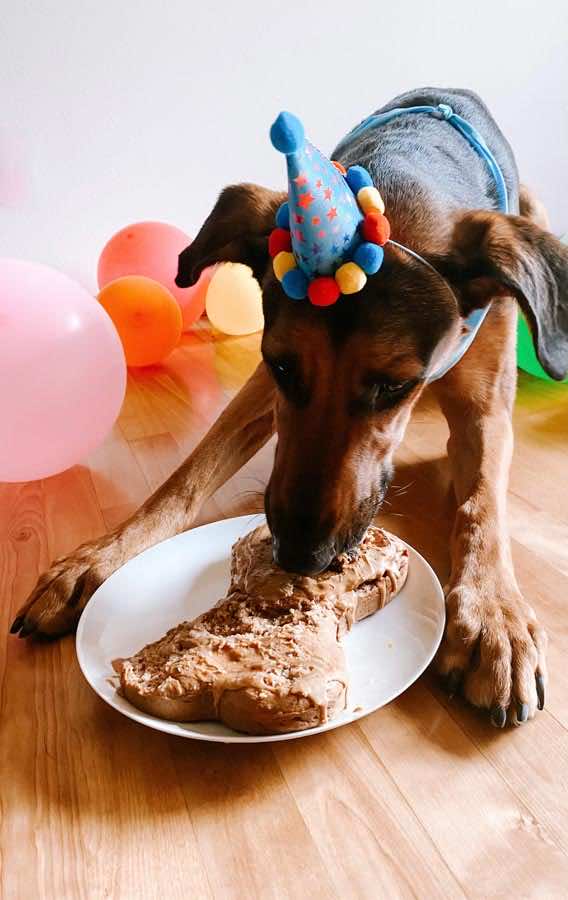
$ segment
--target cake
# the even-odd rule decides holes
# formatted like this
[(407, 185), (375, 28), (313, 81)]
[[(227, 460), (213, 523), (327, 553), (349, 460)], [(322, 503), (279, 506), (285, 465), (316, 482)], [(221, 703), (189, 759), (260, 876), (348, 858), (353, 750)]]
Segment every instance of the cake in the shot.
[(384, 607), (404, 585), (408, 569), (408, 550), (399, 539), (372, 525), (357, 550), (337, 557), (328, 569), (316, 576), (293, 575), (281, 569), (273, 563), (271, 539), (267, 527), (263, 525), (236, 542), (232, 550), (231, 579), (227, 596), (201, 616), (172, 628), (162, 639), (150, 644), (131, 657), (115, 661), (114, 666), (120, 677), (119, 691), (137, 708), (160, 718), (184, 722), (215, 719), (236, 730), (252, 734), (276, 734), (316, 727), (329, 720), (346, 707), (348, 676), (341, 639), (354, 623)]

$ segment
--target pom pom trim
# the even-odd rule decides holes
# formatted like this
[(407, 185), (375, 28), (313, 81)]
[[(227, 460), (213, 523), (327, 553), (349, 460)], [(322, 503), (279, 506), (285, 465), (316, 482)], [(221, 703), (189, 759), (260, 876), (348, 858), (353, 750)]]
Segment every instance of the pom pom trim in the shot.
[[(291, 243), (288, 202), (284, 202), (279, 208), (276, 215), (276, 226), (269, 238), (269, 251), (273, 259), (274, 272), (288, 298), (296, 300), (308, 298), (314, 306), (331, 306), (343, 295), (358, 293), (366, 284), (368, 275), (377, 274), (384, 260), (383, 246), (388, 242), (390, 235), (390, 224), (384, 214), (384, 203), (367, 170), (360, 166), (353, 166), (346, 170), (341, 163), (331, 161), (333, 166), (341, 173), (355, 196), (364, 218), (360, 225), (360, 231), (364, 239), (354, 250), (352, 259), (347, 259), (336, 271), (333, 276), (318, 276), (310, 281), (296, 262)], [(281, 113), (271, 129), (271, 139), (275, 148), (286, 154), (293, 152), (303, 143), (304, 135), (301, 123), (288, 113)]]

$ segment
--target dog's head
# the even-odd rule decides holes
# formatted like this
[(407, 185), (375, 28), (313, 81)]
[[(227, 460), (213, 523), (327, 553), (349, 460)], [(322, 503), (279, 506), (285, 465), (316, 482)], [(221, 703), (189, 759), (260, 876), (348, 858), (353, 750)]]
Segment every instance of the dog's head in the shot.
[(278, 440), (273, 469), (266, 493), (266, 513), (273, 535), (275, 558), (285, 569), (312, 574), (325, 568), (336, 553), (356, 546), (384, 498), (393, 471), (393, 454), (402, 437), (412, 409), (428, 377), (458, 343), (467, 314), (501, 296), (516, 296), (532, 327), (538, 358), (551, 377), (562, 378), (568, 368), (568, 252), (554, 237), (523, 218), (488, 212), (467, 212), (457, 219), (446, 248), (430, 256), (435, 272), (394, 246), (387, 246), (384, 265), (356, 296), (343, 297), (331, 307), (321, 308), (287, 298), (273, 272), (268, 253), (268, 237), (283, 195), (250, 184), (226, 188), (194, 242), (180, 255), (177, 283), (181, 288), (194, 284), (204, 268), (220, 260), (249, 264), (262, 287), (265, 319), (261, 353), (277, 387), (276, 417)]

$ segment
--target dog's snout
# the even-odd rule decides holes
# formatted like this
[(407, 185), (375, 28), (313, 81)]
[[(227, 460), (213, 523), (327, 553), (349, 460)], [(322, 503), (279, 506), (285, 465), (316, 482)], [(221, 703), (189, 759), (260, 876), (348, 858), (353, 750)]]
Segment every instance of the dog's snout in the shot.
[(333, 545), (329, 542), (313, 548), (308, 545), (302, 545), (301, 541), (283, 541), (277, 537), (273, 537), (273, 555), (275, 563), (285, 570), (299, 575), (314, 575), (318, 574), (327, 568), (331, 562), (335, 554)]
[(335, 545), (331, 528), (324, 527), (316, 518), (303, 514), (291, 514), (279, 508), (273, 509), (267, 502), (267, 513), (270, 512), (269, 518), (272, 534), (273, 557), (276, 564), (287, 571), (304, 575), (314, 575), (326, 569), (335, 555)]

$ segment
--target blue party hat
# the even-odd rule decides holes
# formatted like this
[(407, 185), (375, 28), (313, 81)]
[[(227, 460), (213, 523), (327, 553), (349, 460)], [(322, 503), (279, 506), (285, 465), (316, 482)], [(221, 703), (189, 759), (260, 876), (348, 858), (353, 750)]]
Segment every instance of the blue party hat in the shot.
[(275, 229), (270, 236), (269, 249), (273, 259), (274, 270), (288, 296), (294, 299), (302, 299), (307, 296), (316, 305), (331, 305), (343, 294), (357, 293), (364, 286), (368, 275), (377, 272), (383, 260), (382, 246), (388, 239), (390, 230), (384, 215), (384, 204), (368, 173), (361, 167), (355, 166), (346, 171), (341, 165), (326, 158), (305, 137), (302, 124), (294, 115), (282, 111), (272, 126), (270, 136), (273, 146), (286, 156), (288, 179), (288, 201), (278, 209)]

